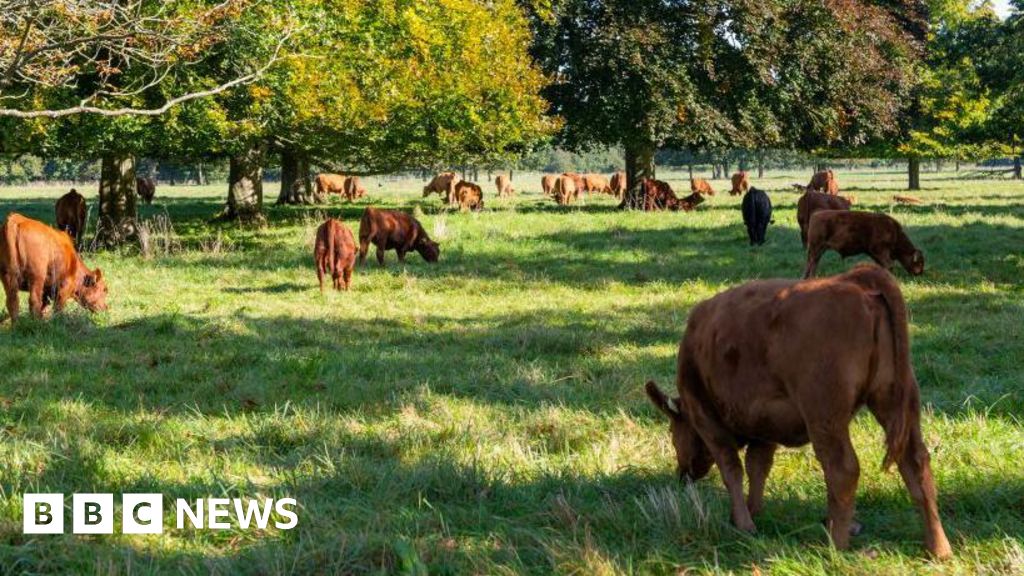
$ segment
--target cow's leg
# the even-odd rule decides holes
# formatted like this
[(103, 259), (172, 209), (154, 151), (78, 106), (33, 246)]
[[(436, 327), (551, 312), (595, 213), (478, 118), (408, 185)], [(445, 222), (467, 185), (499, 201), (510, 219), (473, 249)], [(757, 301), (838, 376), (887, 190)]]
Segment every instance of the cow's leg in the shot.
[(771, 443), (754, 442), (748, 445), (745, 456), (745, 467), (749, 482), (747, 502), (747, 507), (752, 517), (757, 515), (763, 507), (763, 497), (766, 480), (772, 466), (777, 444)]
[(19, 311), (18, 286), (16, 279), (9, 277), (4, 277), (3, 282), (6, 298), (6, 306), (8, 314), (11, 319), (12, 325), (16, 322)]
[(343, 271), (343, 282), (344, 290), (348, 291), (350, 286), (353, 269), (351, 264), (345, 267)]
[(364, 263), (368, 252), (370, 242), (369, 238), (362, 238), (361, 236), (358, 258), (358, 263), (361, 267)]
[(930, 456), (922, 438), (919, 420), (919, 409), (917, 401), (912, 403), (911, 413), (900, 416), (899, 411), (906, 409), (884, 401), (877, 402), (869, 401), (868, 406), (887, 433), (891, 427), (896, 427), (902, 419), (903, 425), (909, 428), (909, 438), (904, 452), (897, 460), (898, 468), (911, 497), (919, 509), (925, 525), (925, 544), (930, 553), (937, 558), (948, 558), (952, 552), (938, 513), (936, 488), (930, 466)]
[(731, 500), (731, 515), (733, 523), (738, 529), (750, 533), (756, 532), (756, 528), (744, 499), (743, 488), (743, 468), (737, 450), (730, 446), (715, 446), (709, 443), (709, 448), (718, 467)]
[(385, 264), (385, 245), (383, 241), (381, 241), (376, 244), (376, 255), (379, 266), (383, 267)]
[(875, 262), (885, 269), (890, 270), (894, 264), (889, 252), (886, 248), (875, 253), (871, 253), (870, 256)]
[(324, 290), (324, 282), (325, 268), (323, 259), (319, 258), (317, 260), (317, 275), (321, 294)]
[(839, 549), (847, 549), (853, 525), (856, 489), (859, 477), (859, 463), (849, 437), (848, 426), (850, 421), (838, 422), (832, 421), (809, 425), (811, 441), (816, 455), (824, 471), (828, 495), (828, 509), (827, 524), (834, 546)]
[(44, 279), (33, 279), (29, 286), (29, 301), (31, 314), (38, 318), (42, 318), (43, 314), (44, 306), (43, 300), (44, 296)]
[(815, 247), (813, 247), (808, 250), (806, 267), (803, 278), (806, 279), (813, 277), (815, 275), (818, 264), (822, 256), (824, 251)]

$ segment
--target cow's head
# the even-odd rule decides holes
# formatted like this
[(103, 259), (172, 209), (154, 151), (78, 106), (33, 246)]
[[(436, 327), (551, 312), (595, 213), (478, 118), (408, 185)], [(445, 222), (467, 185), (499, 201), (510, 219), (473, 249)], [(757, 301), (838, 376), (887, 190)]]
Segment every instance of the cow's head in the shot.
[(419, 254), (424, 258), (424, 260), (430, 263), (434, 263), (438, 261), (440, 249), (438, 243), (424, 237), (418, 243), (416, 249)]
[(86, 273), (75, 295), (76, 299), (80, 305), (92, 312), (103, 311), (107, 309), (106, 299), (107, 293), (107, 288), (103, 278), (102, 272), (98, 267), (95, 271)]
[(907, 272), (915, 276), (923, 274), (925, 266), (925, 259), (921, 250), (915, 249), (913, 251), (903, 254), (899, 259), (902, 265)]
[(685, 479), (693, 481), (701, 479), (708, 474), (713, 463), (711, 455), (706, 445), (696, 432), (683, 411), (678, 398), (669, 399), (653, 381), (648, 381), (646, 385), (646, 392), (654, 405), (662, 412), (669, 417), (671, 435), (677, 458), (677, 469), (680, 479)]

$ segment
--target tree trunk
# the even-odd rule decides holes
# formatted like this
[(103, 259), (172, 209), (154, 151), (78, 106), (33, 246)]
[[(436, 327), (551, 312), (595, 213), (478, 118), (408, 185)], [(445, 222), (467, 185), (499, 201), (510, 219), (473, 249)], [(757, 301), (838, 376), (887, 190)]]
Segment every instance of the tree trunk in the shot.
[(625, 159), (627, 183), (628, 187), (619, 208), (642, 210), (644, 206), (640, 183), (644, 178), (655, 178), (655, 166), (654, 159), (656, 147), (653, 143), (632, 144), (625, 147)]
[(730, 174), (730, 169), (731, 167), (730, 163), (726, 161), (727, 162), (723, 162), (722, 167), (722, 177), (725, 178), (729, 178)]
[(908, 160), (908, 190), (920, 190), (920, 159), (917, 157), (910, 157)]
[(692, 180), (693, 178), (693, 164), (692, 160), (688, 162), (688, 169), (689, 179)]
[(99, 216), (97, 228), (97, 240), (102, 246), (111, 247), (123, 244), (137, 236), (136, 222), (137, 218), (137, 198), (135, 160), (131, 154), (107, 154), (102, 157), (99, 190)]
[(760, 179), (764, 177), (765, 165), (764, 158), (764, 154), (759, 154), (757, 158), (757, 164), (758, 178)]
[(1022, 179), (1022, 168), (1020, 156), (1015, 156), (1013, 163), (1013, 179), (1018, 180)]
[(290, 148), (286, 148), (281, 155), (281, 187), (276, 204), (307, 204), (324, 202), (325, 198), (316, 194), (309, 175), (309, 164), (308, 159), (305, 155)]
[(263, 191), (262, 187), (263, 151), (261, 147), (254, 147), (247, 151), (230, 157), (229, 178), (229, 189), (225, 211), (221, 218), (245, 221), (262, 220)]
[(204, 167), (202, 162), (198, 162), (196, 166), (196, 181), (197, 185), (203, 186), (207, 185), (207, 180), (203, 169)]

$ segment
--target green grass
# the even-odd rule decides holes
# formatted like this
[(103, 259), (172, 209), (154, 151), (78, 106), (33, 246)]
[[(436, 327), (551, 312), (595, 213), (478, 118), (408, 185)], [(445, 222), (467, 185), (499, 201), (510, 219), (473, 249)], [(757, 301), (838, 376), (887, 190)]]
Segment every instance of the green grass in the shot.
[[(858, 208), (892, 212), (926, 254), (928, 271), (920, 279), (898, 272), (912, 315), (914, 359), (927, 411), (923, 424), (955, 559), (935, 564), (924, 555), (920, 520), (896, 473), (882, 473), (883, 433), (865, 413), (852, 432), (862, 465), (857, 512), (866, 529), (847, 553), (831, 550), (821, 523), (825, 507), (824, 481), (810, 448), (779, 452), (755, 537), (739, 534), (728, 522), (727, 496), (716, 472), (689, 488), (676, 481), (667, 424), (646, 401), (641, 385), (649, 377), (671, 387), (675, 348), (693, 304), (751, 278), (800, 276), (804, 263), (789, 183), (806, 181), (808, 174), (774, 174), (758, 184), (771, 189), (776, 211), (766, 247), (748, 248), (736, 198), (721, 194), (694, 213), (621, 213), (604, 197), (564, 210), (537, 194), (539, 175), (516, 175), (517, 200), (500, 202), (486, 186), (488, 210), (478, 214), (443, 213), (436, 198), (420, 199), (417, 180), (369, 181), (369, 198), (353, 206), (268, 208), (269, 228), (255, 231), (205, 223), (220, 209), (224, 186), (162, 188), (144, 215), (168, 214), (181, 248), (146, 259), (130, 252), (86, 254), (88, 263), (103, 267), (110, 287), (110, 311), (92, 317), (76, 306), (57, 320), (0, 326), (0, 566), (9, 573), (127, 573), (244, 574), (428, 572), (436, 574), (761, 572), (779, 574), (1024, 573), (1024, 394), (1024, 288), (1024, 189), (1020, 183), (925, 174), (924, 207), (891, 206), (890, 198), (904, 183), (903, 173), (838, 173), (845, 188), (858, 195)], [(163, 536), (32, 536), (20, 534), (23, 492), (162, 492), (169, 511), (174, 498), (293, 496), (300, 502), (299, 527), (290, 531), (177, 531), (170, 511)], [(357, 267), (351, 293), (318, 294), (311, 253), (318, 209), (343, 218), (355, 233), (364, 204), (414, 209), (442, 246), (441, 261), (429, 266), (413, 253), (404, 267), (389, 252), (387, 268)], [(49, 221), (60, 187), (0, 190), (0, 214), (15, 210)], [(851, 264), (829, 254), (820, 273), (837, 273)], [(684, 174), (667, 175), (679, 191)]]

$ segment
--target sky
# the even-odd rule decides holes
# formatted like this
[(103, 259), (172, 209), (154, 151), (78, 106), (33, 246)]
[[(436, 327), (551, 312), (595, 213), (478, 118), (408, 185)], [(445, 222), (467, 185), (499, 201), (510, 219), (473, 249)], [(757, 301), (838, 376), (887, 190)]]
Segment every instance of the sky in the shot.
[(993, 5), (996, 12), (1000, 17), (1005, 19), (1009, 14), (1010, 11), (1009, 0), (993, 0)]

